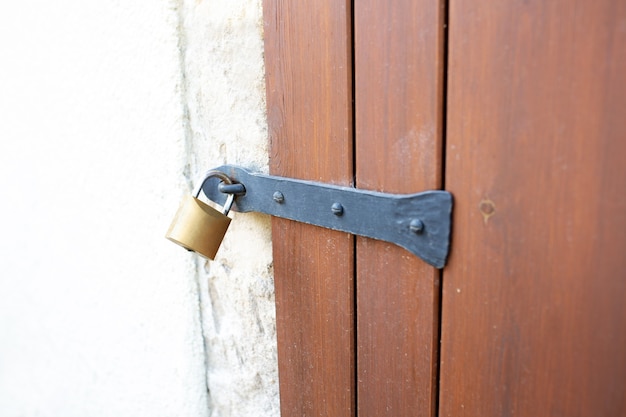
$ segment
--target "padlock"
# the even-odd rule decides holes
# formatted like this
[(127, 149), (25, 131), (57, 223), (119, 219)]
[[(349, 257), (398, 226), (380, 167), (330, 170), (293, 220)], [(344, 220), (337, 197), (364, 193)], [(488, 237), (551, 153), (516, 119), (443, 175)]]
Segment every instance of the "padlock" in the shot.
[(231, 220), (227, 215), (234, 201), (234, 193), (229, 195), (221, 212), (198, 199), (204, 183), (210, 178), (217, 177), (227, 184), (232, 184), (231, 178), (219, 171), (208, 171), (194, 196), (190, 195), (184, 198), (166, 234), (166, 238), (190, 251), (195, 252), (206, 258), (213, 260), (225, 235)]

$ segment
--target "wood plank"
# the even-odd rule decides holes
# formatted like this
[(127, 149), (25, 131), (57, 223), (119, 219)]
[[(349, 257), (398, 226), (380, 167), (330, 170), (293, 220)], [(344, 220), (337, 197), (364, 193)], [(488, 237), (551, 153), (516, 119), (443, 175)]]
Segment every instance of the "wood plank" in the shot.
[[(351, 29), (350, 1), (293, 2), (276, 0), (264, 0), (266, 82), (268, 117), (270, 136), (270, 169), (273, 174), (350, 186), (353, 175)], [(281, 410), (283, 416), (351, 416), (355, 414), (354, 325), (354, 241), (352, 236), (285, 220), (272, 219)]]
[[(439, 188), (441, 184), (443, 91), (444, 12), (443, 2), (364, 0), (355, 3), (355, 64), (356, 178), (358, 187), (386, 192), (407, 193)], [(439, 272), (403, 249), (386, 243), (357, 237), (357, 336), (358, 416), (434, 416), (437, 390), (436, 380), (438, 352)]]
[(455, 196), (453, 248), (444, 276), (440, 416), (589, 416), (626, 416), (626, 256), (626, 81), (626, 2), (614, 0), (499, 1), (494, 3), (451, 0), (447, 156), (446, 186)]

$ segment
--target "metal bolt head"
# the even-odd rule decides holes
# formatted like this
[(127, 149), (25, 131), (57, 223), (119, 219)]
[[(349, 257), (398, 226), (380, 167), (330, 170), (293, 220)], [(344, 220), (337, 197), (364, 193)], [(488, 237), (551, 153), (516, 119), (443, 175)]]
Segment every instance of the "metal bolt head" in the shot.
[(275, 191), (273, 195), (273, 200), (278, 203), (281, 204), (284, 202), (284, 195), (279, 191)]
[(423, 222), (419, 219), (412, 219), (409, 226), (411, 231), (417, 234), (421, 234), (424, 230), (424, 226)]
[(343, 206), (339, 203), (338, 204), (337, 202), (332, 204), (331, 209), (332, 213), (336, 215), (336, 216), (340, 216), (342, 215), (344, 210)]

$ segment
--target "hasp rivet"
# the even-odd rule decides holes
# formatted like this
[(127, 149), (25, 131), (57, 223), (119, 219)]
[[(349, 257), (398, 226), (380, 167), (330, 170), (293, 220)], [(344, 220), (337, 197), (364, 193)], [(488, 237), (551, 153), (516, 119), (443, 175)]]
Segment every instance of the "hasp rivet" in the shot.
[(332, 204), (331, 209), (332, 213), (336, 215), (336, 216), (340, 216), (343, 214), (344, 210), (343, 206), (339, 203), (338, 204), (337, 202)]
[(278, 203), (280, 204), (284, 202), (284, 194), (279, 191), (275, 191), (273, 195), (273, 200)]
[(412, 219), (409, 226), (411, 231), (418, 234), (422, 233), (424, 229), (424, 225), (422, 221), (419, 219)]

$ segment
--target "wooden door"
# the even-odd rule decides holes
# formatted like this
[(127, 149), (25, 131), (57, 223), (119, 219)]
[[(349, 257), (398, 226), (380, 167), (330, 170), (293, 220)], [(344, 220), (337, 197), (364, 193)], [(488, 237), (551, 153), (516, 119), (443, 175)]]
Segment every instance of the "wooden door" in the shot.
[[(356, 187), (393, 193), (410, 193), (440, 188), (442, 184), (444, 48), (444, 24), (445, 10), (440, 2), (423, 0), (409, 1), (363, 0), (354, 2), (355, 100), (355, 160)], [(356, 253), (356, 327), (357, 347), (356, 351), (358, 416), (434, 416), (436, 411), (439, 316), (440, 272), (403, 249), (387, 243), (364, 238), (357, 238)]]
[(439, 188), (453, 192), (455, 202), (450, 263), (441, 273), (394, 245), (274, 218), (273, 226), (281, 412), (285, 416), (567, 416), (626, 415), (626, 309), (622, 300), (626, 292), (626, 163), (626, 11), (621, 0), (571, 1), (397, 1), (369, 0), (296, 2), (263, 0), (271, 171), (275, 174), (389, 192), (407, 193)]
[[(264, 5), (267, 104), (270, 135), (270, 171), (276, 175), (346, 185), (353, 184), (353, 160), (351, 30), (350, 1), (323, 0), (311, 2), (265, 0)], [(351, 235), (285, 220), (272, 219), (281, 410), (282, 416), (354, 416), (355, 389), (354, 314), (354, 239)]]
[(626, 416), (626, 115), (626, 2), (619, 0), (490, 1), (450, 1), (446, 161), (446, 186), (455, 196), (452, 253), (444, 273), (440, 416)]
[[(267, 98), (271, 146), (271, 173), (387, 192), (408, 193), (441, 187), (443, 92), (444, 11), (439, 3), (423, 1), (411, 2), (364, 1), (355, 3), (342, 1), (288, 2), (268, 0), (264, 2)], [(273, 224), (279, 365), (282, 415), (289, 416), (400, 416), (435, 415), (438, 354), (440, 275), (437, 270), (395, 245), (326, 230), (276, 219)], [(414, 49), (414, 38), (423, 41)]]

